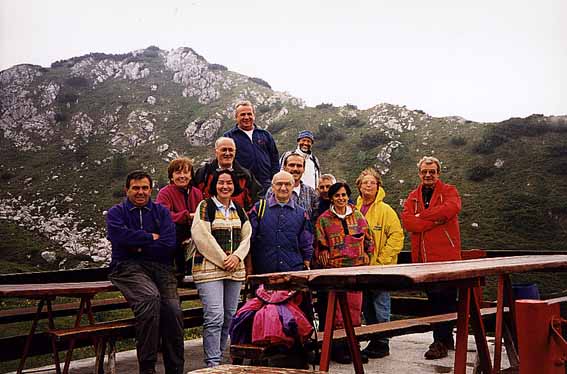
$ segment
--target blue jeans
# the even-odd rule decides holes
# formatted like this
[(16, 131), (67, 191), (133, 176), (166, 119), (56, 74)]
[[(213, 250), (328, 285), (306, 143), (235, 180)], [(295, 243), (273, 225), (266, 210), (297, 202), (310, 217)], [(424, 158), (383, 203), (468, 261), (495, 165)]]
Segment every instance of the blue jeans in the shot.
[(219, 280), (200, 283), (196, 284), (203, 306), (204, 318), (203, 341), (203, 345), (205, 357), (205, 364), (209, 367), (220, 365), (223, 353), (226, 348), (229, 328), (238, 305), (241, 287), (242, 282), (230, 280)]
[[(363, 314), (367, 325), (368, 324), (372, 324), (386, 322), (390, 321), (391, 307), (390, 294), (387, 292), (376, 290), (368, 290), (364, 292), (363, 301)], [(378, 342), (388, 344), (390, 340), (387, 338), (382, 338), (378, 339), (372, 339)]]

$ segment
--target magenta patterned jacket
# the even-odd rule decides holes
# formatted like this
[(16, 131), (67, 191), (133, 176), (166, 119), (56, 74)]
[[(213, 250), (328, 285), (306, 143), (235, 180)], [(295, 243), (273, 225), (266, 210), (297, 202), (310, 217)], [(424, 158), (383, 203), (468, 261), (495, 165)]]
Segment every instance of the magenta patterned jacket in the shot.
[(352, 212), (343, 219), (340, 218), (330, 209), (321, 214), (317, 220), (315, 227), (315, 234), (316, 238), (315, 249), (315, 260), (317, 261), (320, 252), (325, 250), (329, 251), (329, 263), (326, 267), (335, 268), (368, 265), (369, 263), (370, 254), (374, 251), (374, 241), (365, 218), (353, 205), (350, 205)]

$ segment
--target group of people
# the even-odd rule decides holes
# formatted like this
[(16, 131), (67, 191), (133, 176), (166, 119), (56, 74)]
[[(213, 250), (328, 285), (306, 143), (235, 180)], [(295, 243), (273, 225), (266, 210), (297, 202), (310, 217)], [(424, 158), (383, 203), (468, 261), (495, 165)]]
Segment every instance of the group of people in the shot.
[[(128, 175), (125, 183), (126, 199), (109, 210), (107, 216), (108, 237), (112, 245), (112, 258), (109, 278), (125, 296), (137, 319), (136, 340), (140, 373), (154, 373), (158, 350), (161, 346), (166, 373), (182, 373), (184, 364), (183, 343), (183, 319), (177, 291), (178, 282), (186, 273), (186, 248), (191, 248), (192, 275), (202, 301), (204, 314), (203, 345), (207, 367), (220, 365), (228, 339), (228, 331), (237, 307), (242, 285), (247, 275), (321, 268), (395, 264), (404, 240), (403, 226), (411, 235), (412, 262), (428, 262), (460, 259), (460, 241), (457, 215), (461, 207), (457, 189), (438, 180), (442, 169), (437, 158), (425, 157), (417, 163), (421, 184), (409, 196), (404, 205), (401, 223), (396, 212), (383, 201), (385, 196), (380, 173), (373, 168), (365, 168), (355, 181), (359, 194), (356, 202), (351, 201), (351, 186), (329, 174), (321, 173), (319, 161), (312, 152), (314, 136), (310, 131), (300, 131), (297, 140), (297, 149), (286, 152), (280, 158), (275, 141), (269, 132), (256, 126), (254, 107), (245, 100), (235, 106), (236, 125), (215, 142), (215, 159), (194, 171), (191, 159), (181, 158), (171, 161), (168, 167), (169, 185), (159, 190), (155, 203), (150, 198), (153, 185), (152, 177), (144, 171), (134, 171)], [(350, 313), (355, 325), (360, 325), (362, 315), (367, 324), (390, 321), (390, 297), (387, 292), (368, 290), (348, 293)], [(427, 359), (444, 358), (453, 346), (452, 325), (440, 325), (434, 329), (434, 341), (425, 354)], [(427, 291), (433, 309), (437, 314), (455, 311), (457, 290), (440, 287)], [(363, 360), (389, 355), (388, 339), (373, 339), (363, 351)], [(352, 361), (347, 346), (335, 345), (331, 357), (342, 364)], [(326, 294), (319, 291), (316, 307), (322, 331), (326, 306)], [(343, 318), (337, 310), (335, 324), (340, 327)], [(313, 308), (307, 296), (305, 308)]]

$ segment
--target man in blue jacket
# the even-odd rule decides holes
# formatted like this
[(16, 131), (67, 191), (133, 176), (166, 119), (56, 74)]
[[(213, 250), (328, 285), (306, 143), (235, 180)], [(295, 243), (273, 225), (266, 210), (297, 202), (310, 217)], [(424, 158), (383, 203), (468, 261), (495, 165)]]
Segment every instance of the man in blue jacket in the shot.
[(255, 123), (255, 114), (253, 105), (248, 101), (241, 101), (235, 105), (235, 113), (236, 125), (231, 129), (226, 132), (222, 135), (233, 139), (236, 145), (236, 161), (243, 167), (249, 170), (260, 183), (263, 186), (262, 197), (269, 187), (270, 187), (273, 175), (279, 171), (279, 154), (274, 140), (272, 136), (268, 131), (258, 128)]
[(155, 366), (161, 336), (165, 373), (170, 374), (184, 374), (183, 320), (177, 290), (177, 285), (173, 265), (174, 252), (176, 244), (175, 227), (168, 209), (152, 202), (150, 198), (152, 190), (152, 177), (144, 171), (133, 171), (127, 177), (125, 187), (127, 197), (123, 202), (112, 207), (107, 213), (107, 234), (112, 246), (112, 256), (109, 279), (123, 294), (132, 310), (136, 319), (136, 330), (137, 352), (140, 374), (156, 373)]
[(252, 228), (251, 248), (252, 270), (254, 274), (289, 271), (303, 270), (309, 267), (313, 249), (313, 236), (311, 224), (305, 210), (291, 199), (294, 182), (293, 176), (284, 170), (274, 175), (272, 186), (273, 194), (266, 200), (262, 200), (254, 205), (249, 215)]

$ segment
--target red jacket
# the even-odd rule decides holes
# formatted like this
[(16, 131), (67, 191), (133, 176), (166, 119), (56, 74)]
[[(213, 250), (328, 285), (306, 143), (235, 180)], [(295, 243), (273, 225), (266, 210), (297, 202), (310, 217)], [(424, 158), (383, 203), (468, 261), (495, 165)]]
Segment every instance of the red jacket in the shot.
[(405, 202), (401, 217), (404, 228), (411, 234), (412, 262), (433, 262), (457, 260), (461, 260), (461, 246), (458, 214), (461, 209), (461, 200), (457, 190), (454, 186), (437, 181), (428, 209), (425, 208), (422, 195), (423, 184), (411, 192)]
[(190, 229), (192, 221), (189, 217), (189, 213), (195, 213), (198, 204), (203, 198), (202, 192), (198, 188), (190, 186), (187, 191), (181, 189), (173, 184), (169, 184), (158, 192), (156, 199), (156, 203), (161, 204), (169, 210), (173, 221), (176, 224), (178, 236), (178, 243), (190, 237)]

